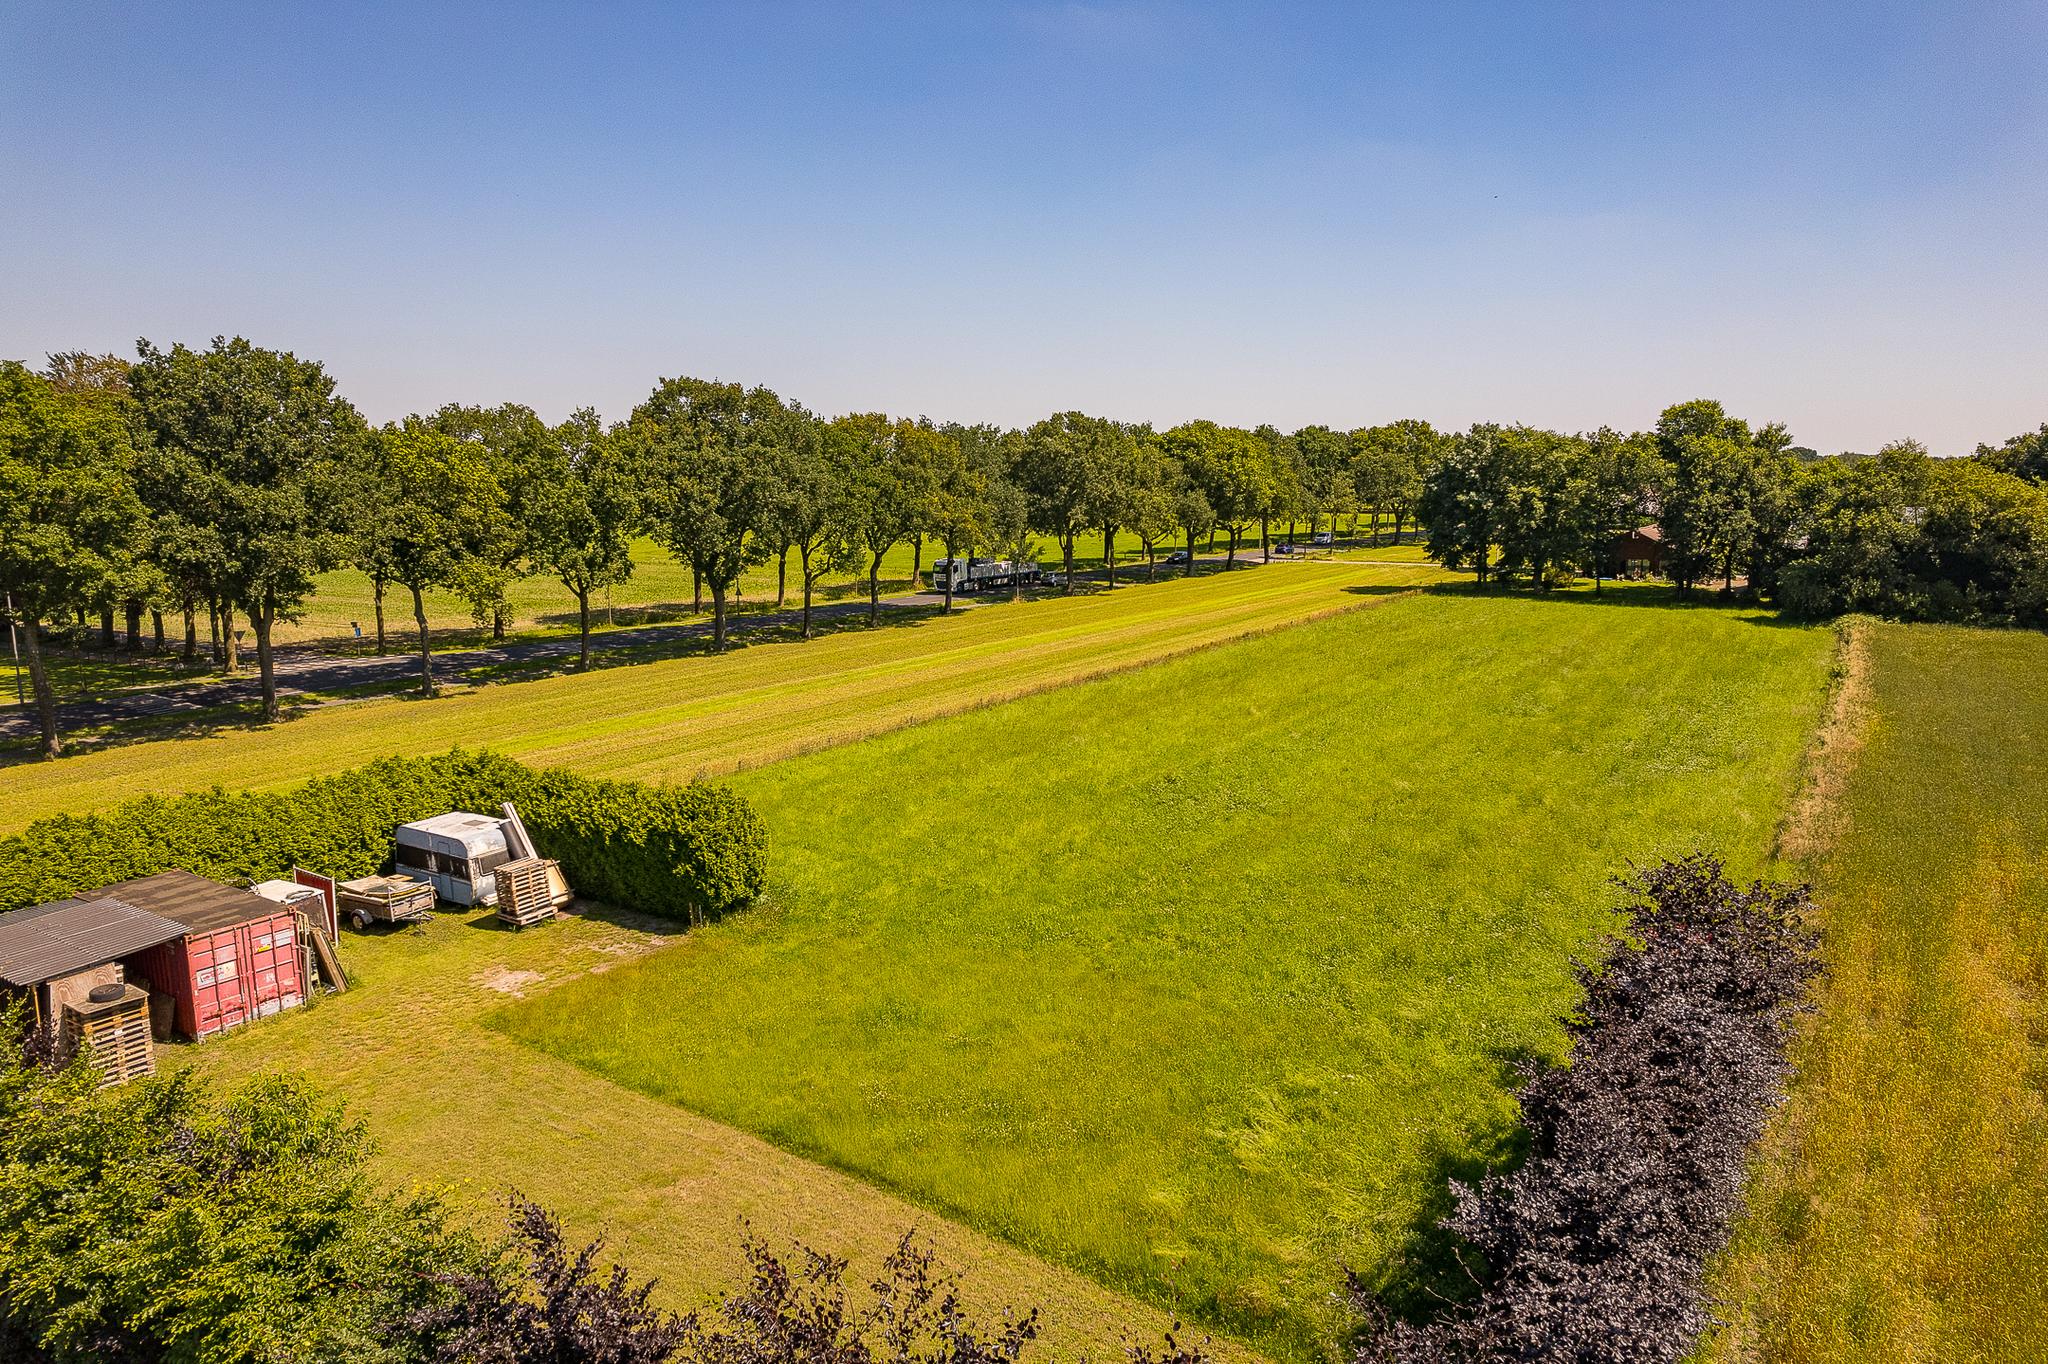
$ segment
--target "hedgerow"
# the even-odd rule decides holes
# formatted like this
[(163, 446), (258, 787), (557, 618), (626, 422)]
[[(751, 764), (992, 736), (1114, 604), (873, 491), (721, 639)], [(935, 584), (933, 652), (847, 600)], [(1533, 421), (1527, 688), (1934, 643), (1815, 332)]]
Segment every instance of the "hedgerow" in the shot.
[(1424, 1325), (1396, 1320), (1354, 1280), (1354, 1290), (1375, 1328), (1357, 1356), (1360, 1364), (1503, 1364), (1507, 1361), (1634, 1364), (1685, 1359), (1708, 1321), (1702, 1281), (1704, 1261), (1722, 1245), (1741, 1199), (1748, 1152), (1783, 1090), (1787, 1033), (1818, 967), (1816, 936), (1803, 925), (1806, 888), (1756, 882), (1744, 890), (1728, 882), (1717, 859), (1698, 855), (1654, 867), (1631, 881), (1634, 943), (1613, 943), (1604, 970), (1580, 969), (1584, 1010), (1568, 1023), (1572, 1044), (1568, 1066), (1531, 1072), (1519, 1093), (1532, 1153), (1518, 1170), (1455, 1189), (1457, 1208), (1442, 1224), (1476, 1250), (1494, 1276), (1477, 1298)]
[(47, 818), (0, 842), (0, 910), (18, 909), (177, 867), (217, 879), (251, 881), (281, 875), (295, 864), (345, 879), (374, 873), (388, 863), (396, 825), (457, 809), (494, 813), (501, 801), (514, 801), (542, 854), (557, 859), (579, 894), (660, 915), (696, 919), (724, 914), (757, 896), (765, 882), (766, 838), (762, 822), (741, 796), (716, 785), (652, 786), (525, 766), (498, 754), (457, 750), (432, 757), (383, 759), (281, 792), (229, 792), (219, 788), (172, 797), (143, 796), (101, 814)]

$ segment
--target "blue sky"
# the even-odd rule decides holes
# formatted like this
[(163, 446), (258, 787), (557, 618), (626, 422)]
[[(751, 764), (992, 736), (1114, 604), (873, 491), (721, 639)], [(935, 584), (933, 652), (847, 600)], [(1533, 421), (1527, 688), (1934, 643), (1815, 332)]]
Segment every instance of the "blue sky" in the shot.
[(1916, 435), (1944, 454), (2048, 421), (2048, 7), (2038, 3), (1223, 6), (1167, 3), (876, 5), (97, 5), (0, 0), (0, 356), (240, 334), (322, 359), (373, 419), (457, 401), (527, 401), (552, 417), (586, 403), (618, 418), (662, 375), (686, 373), (765, 383), (826, 413), (860, 408), (1020, 423), (1069, 406), (1133, 420), (1359, 424), (1417, 415), (1450, 427), (1488, 418), (1574, 428), (1647, 425), (1666, 403), (1708, 395), (1827, 451)]

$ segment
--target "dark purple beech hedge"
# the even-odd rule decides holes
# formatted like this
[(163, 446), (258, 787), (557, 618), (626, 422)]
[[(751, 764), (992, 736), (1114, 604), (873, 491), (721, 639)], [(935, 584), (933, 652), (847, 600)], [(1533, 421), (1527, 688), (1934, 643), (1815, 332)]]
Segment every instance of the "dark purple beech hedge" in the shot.
[(1477, 1297), (1423, 1324), (1398, 1319), (1354, 1278), (1354, 1291), (1370, 1325), (1355, 1364), (1652, 1363), (1684, 1360), (1708, 1323), (1703, 1264), (1723, 1245), (1741, 1201), (1748, 1153), (1783, 1091), (1789, 1031), (1818, 972), (1817, 935), (1804, 925), (1808, 888), (1758, 882), (1741, 889), (1728, 880), (1718, 859), (1699, 855), (1656, 866), (1625, 882), (1636, 941), (1611, 941), (1603, 968), (1579, 968), (1586, 1000), (1570, 1022), (1571, 1056), (1563, 1068), (1530, 1068), (1520, 1093), (1530, 1155), (1517, 1170), (1453, 1188), (1457, 1206), (1442, 1226), (1468, 1245), (1491, 1271)]

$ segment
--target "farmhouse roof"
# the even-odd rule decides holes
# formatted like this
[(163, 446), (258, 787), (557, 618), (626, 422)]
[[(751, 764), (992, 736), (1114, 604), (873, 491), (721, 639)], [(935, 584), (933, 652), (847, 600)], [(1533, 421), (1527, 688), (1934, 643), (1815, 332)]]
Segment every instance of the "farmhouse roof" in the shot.
[(124, 957), (183, 936), (182, 926), (117, 898), (102, 896), (88, 899), (68, 899), (0, 915), (0, 979), (15, 987), (25, 987)]
[(180, 926), (179, 934), (228, 927), (279, 912), (277, 904), (251, 892), (233, 887), (181, 870), (173, 870), (103, 888), (98, 894), (122, 899)]

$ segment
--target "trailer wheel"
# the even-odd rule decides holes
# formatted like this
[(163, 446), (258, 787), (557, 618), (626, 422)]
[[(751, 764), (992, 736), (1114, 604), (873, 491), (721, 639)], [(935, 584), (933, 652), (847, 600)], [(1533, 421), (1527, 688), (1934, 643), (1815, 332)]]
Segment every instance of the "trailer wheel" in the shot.
[(353, 927), (359, 931), (364, 931), (369, 927), (370, 917), (366, 911), (359, 909), (351, 911), (350, 920)]

